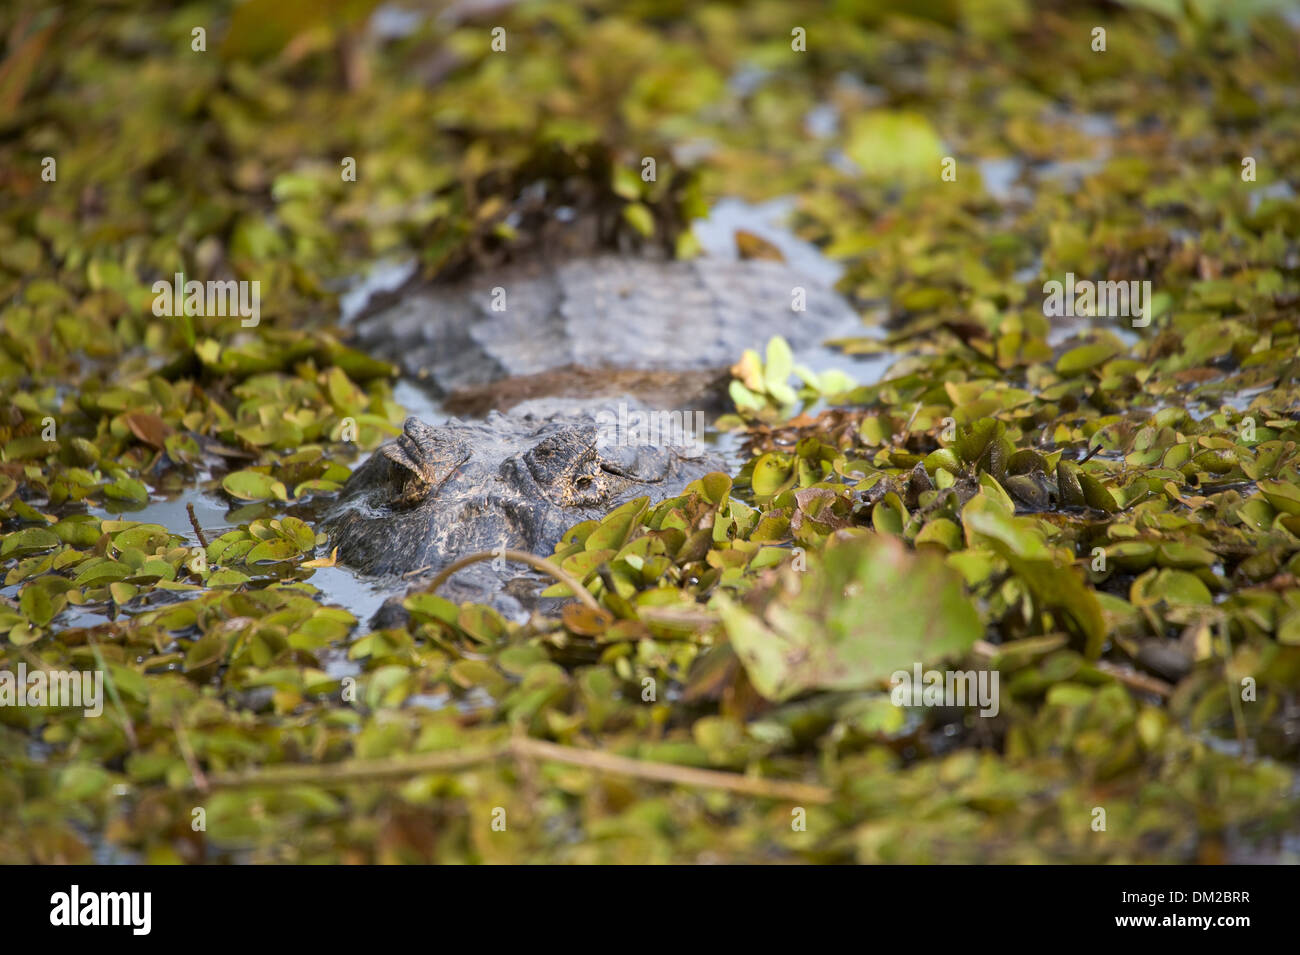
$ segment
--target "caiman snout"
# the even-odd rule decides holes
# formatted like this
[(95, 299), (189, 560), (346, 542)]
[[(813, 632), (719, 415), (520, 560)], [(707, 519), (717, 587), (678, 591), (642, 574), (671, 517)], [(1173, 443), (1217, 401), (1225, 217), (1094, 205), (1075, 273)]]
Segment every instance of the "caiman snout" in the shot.
[(549, 553), (568, 528), (585, 520), (595, 520), (623, 502), (639, 495), (663, 496), (677, 491), (722, 463), (711, 455), (685, 460), (668, 448), (644, 447), (597, 449), (598, 430), (591, 416), (558, 414), (544, 417), (493, 415), (482, 421), (451, 420), (436, 426), (408, 417), (400, 434), (354, 471), (323, 521), (343, 560), (373, 574), (403, 574), (442, 566), (467, 554), (502, 545)]

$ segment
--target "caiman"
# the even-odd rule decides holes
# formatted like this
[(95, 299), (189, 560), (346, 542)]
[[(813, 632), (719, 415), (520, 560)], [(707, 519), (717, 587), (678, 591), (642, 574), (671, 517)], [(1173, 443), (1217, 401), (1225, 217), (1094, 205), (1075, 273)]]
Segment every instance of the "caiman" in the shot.
[[(567, 411), (551, 414), (494, 411), (483, 420), (453, 419), (437, 427), (409, 418), (400, 437), (382, 447), (354, 472), (323, 520), (341, 560), (369, 574), (410, 576), (429, 574), (470, 553), (511, 548), (549, 555), (566, 529), (638, 496), (669, 497), (724, 462), (689, 441), (649, 442), (598, 430), (598, 419), (612, 418), (611, 392), (677, 409), (697, 405), (710, 386), (721, 387), (728, 365), (775, 334), (810, 344), (854, 327), (858, 318), (843, 299), (778, 262), (756, 260), (671, 262), (600, 256), (548, 266), (509, 266), (453, 284), (439, 284), (407, 296), (361, 319), (356, 328), (362, 349), (392, 360), (439, 395), (452, 397), (475, 393), (497, 407), (538, 407), (538, 395), (571, 395)], [(519, 606), (499, 593), (506, 577), (486, 563), (459, 572), (445, 592), (454, 599), (473, 599), (513, 611)], [(660, 392), (636, 385), (659, 382)], [(683, 384), (693, 374), (695, 392)]]
[(397, 363), (404, 373), (441, 398), (452, 413), (480, 414), (534, 398), (558, 395), (585, 397), (633, 394), (658, 407), (698, 406), (722, 393), (728, 369), (748, 347), (761, 349), (773, 335), (810, 346), (859, 326), (859, 317), (840, 295), (780, 262), (762, 259), (665, 261), (608, 254), (573, 259), (559, 263), (537, 262), (507, 265), (456, 282), (428, 285), (364, 316), (355, 326), (358, 345), (369, 354)]

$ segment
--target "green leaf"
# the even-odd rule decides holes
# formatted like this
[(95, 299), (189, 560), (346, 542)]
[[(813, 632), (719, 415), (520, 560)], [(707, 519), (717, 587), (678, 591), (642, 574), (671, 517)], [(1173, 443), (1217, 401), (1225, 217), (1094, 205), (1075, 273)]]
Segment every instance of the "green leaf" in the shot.
[(769, 340), (766, 350), (766, 360), (764, 366), (764, 379), (768, 393), (774, 394), (781, 389), (788, 389), (787, 381), (793, 370), (793, 354), (788, 343), (781, 336), (774, 336)]
[(1085, 655), (1092, 660), (1099, 656), (1106, 636), (1105, 622), (1095, 594), (1086, 584), (1078, 567), (1060, 562), (1046, 543), (1036, 521), (1012, 516), (996, 499), (981, 493), (966, 504), (962, 516), (970, 545), (986, 544), (1008, 563), (1013, 573), (1024, 582), (1039, 607), (1060, 611), (1063, 624), (1081, 636)]
[(21, 556), (53, 548), (60, 544), (60, 539), (53, 531), (42, 528), (28, 528), (6, 535), (0, 545), (0, 557)]
[(58, 798), (70, 801), (81, 802), (103, 793), (111, 783), (112, 777), (107, 771), (97, 766), (82, 763), (68, 766), (59, 774), (58, 789)]
[(226, 475), (222, 482), (222, 486), (231, 496), (243, 500), (253, 501), (276, 500), (285, 501), (289, 498), (284, 484), (263, 472), (250, 470), (241, 470)]
[(244, 562), (249, 565), (265, 561), (274, 562), (288, 560), (302, 553), (293, 541), (282, 539), (276, 539), (260, 542), (245, 555)]
[(1120, 352), (1120, 347), (1112, 343), (1092, 343), (1074, 348), (1062, 355), (1056, 366), (1056, 372), (1064, 377), (1069, 377), (1080, 374), (1102, 365)]
[(975, 607), (965, 595), (960, 577), (934, 555), (915, 555), (894, 539), (870, 534), (836, 544), (803, 573), (787, 568), (783, 584), (760, 613), (750, 611), (720, 592), (715, 599), (729, 637), (754, 687), (769, 700), (782, 701), (808, 689), (862, 689), (884, 682), (898, 669), (910, 670), (915, 663), (936, 664), (965, 653), (984, 632)]
[(755, 497), (761, 501), (769, 499), (781, 491), (792, 485), (794, 480), (794, 468), (783, 456), (773, 452), (761, 456), (754, 464), (752, 479), (752, 485)]
[(621, 505), (602, 520), (600, 524), (587, 538), (585, 545), (586, 551), (608, 550), (617, 551), (625, 543), (632, 529), (646, 509), (649, 501), (649, 497), (640, 497)]
[(1260, 481), (1257, 486), (1268, 502), (1277, 510), (1283, 513), (1295, 515), (1300, 515), (1300, 486), (1280, 481)]
[(646, 237), (654, 236), (655, 224), (653, 214), (648, 207), (638, 202), (632, 202), (623, 208), (623, 217), (637, 232)]
[(94, 586), (121, 580), (131, 574), (131, 569), (128, 565), (104, 558), (93, 560), (81, 565), (74, 581), (78, 586)]
[(868, 179), (892, 183), (900, 180), (910, 183), (933, 182), (939, 179), (944, 151), (943, 143), (928, 119), (919, 112), (876, 110), (855, 116), (849, 128), (845, 151)]
[(37, 584), (29, 584), (23, 589), (20, 599), (20, 608), (25, 616), (34, 624), (38, 626), (44, 626), (50, 623), (56, 612), (54, 604), (47, 590)]

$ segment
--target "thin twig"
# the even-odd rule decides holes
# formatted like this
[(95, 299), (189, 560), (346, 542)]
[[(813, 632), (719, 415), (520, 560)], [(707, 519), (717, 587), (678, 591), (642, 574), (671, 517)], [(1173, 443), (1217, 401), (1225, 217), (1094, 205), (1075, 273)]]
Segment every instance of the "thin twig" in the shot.
[(208, 785), (213, 790), (263, 786), (316, 784), (332, 785), (381, 781), (429, 773), (452, 772), (495, 760), (510, 750), (509, 742), (488, 746), (413, 755), (389, 760), (347, 760), (324, 764), (273, 765), (229, 773), (218, 773), (208, 777)]
[(698, 769), (675, 764), (645, 761), (601, 751), (575, 748), (519, 736), (496, 744), (453, 751), (429, 753), (383, 760), (349, 760), (321, 765), (282, 765), (214, 775), (207, 779), (212, 790), (277, 785), (369, 783), (417, 775), (464, 770), (508, 756), (517, 759), (558, 762), (594, 771), (686, 786), (720, 789), (756, 797), (810, 803), (828, 803), (832, 797), (830, 790), (824, 786), (763, 778), (722, 771)]
[(187, 502), (186, 507), (189, 518), (199, 543), (205, 550), (209, 547), (200, 525), (192, 502)]
[(660, 607), (650, 606), (641, 606), (636, 609), (637, 618), (643, 622), (673, 627), (691, 627), (703, 629), (716, 625), (721, 621), (720, 615), (707, 609), (697, 608), (664, 606)]
[(602, 609), (596, 600), (577, 578), (548, 561), (529, 552), (511, 549), (501, 549), (493, 551), (482, 551), (464, 557), (443, 568), (424, 589), (424, 592), (433, 593), (455, 573), (465, 567), (475, 563), (501, 558), (526, 564), (535, 569), (552, 577), (569, 588), (576, 598), (590, 608), (598, 611)]
[(194, 782), (194, 788), (204, 793), (209, 792), (209, 785), (179, 717), (175, 717), (172, 722), (173, 729), (176, 736), (178, 747)]
[(28, 647), (21, 647), (17, 649), (30, 665), (45, 672), (47, 674), (55, 672), (54, 668), (50, 666), (37, 656)]
[(104, 681), (115, 709), (122, 723), (124, 733), (132, 750), (138, 749), (138, 742), (134, 727), (123, 705), (111, 673), (107, 667), (98, 644), (91, 635), (87, 633), (87, 641), (91, 648), (98, 667), (104, 675)]
[(923, 405), (923, 401), (918, 401), (915, 406), (904, 429), (904, 434), (910, 433), (910, 430), (917, 416)]
[(1130, 668), (1102, 660), (1094, 664), (1098, 669), (1131, 688), (1161, 696), (1166, 699), (1172, 695), (1173, 689), (1172, 685), (1155, 677), (1144, 674)]
[(515, 761), (519, 778), (519, 791), (527, 808), (526, 813), (531, 814), (531, 808), (537, 804), (539, 797), (539, 767), (536, 760), (526, 755), (521, 755), (517, 745), (520, 740), (527, 739), (525, 725), (521, 722), (514, 724), (511, 741), (511, 750), (515, 754)]
[(1085, 463), (1102, 450), (1103, 446), (1100, 444), (1095, 445), (1080, 459), (1076, 463), (1081, 465)]
[(922, 406), (922, 402), (918, 401), (908, 421), (900, 431), (891, 436), (893, 444), (901, 447), (906, 441), (912, 426)]
[(1238, 742), (1244, 753), (1247, 747), (1247, 736), (1243, 708), (1241, 704), (1240, 688), (1234, 684), (1228, 672), (1232, 649), (1230, 635), (1230, 627), (1227, 617), (1220, 618), (1219, 628), (1222, 645), (1223, 663), (1223, 673), (1228, 685), (1228, 696)]
[[(1112, 663), (1108, 661), (1100, 660), (1095, 665), (1098, 669), (1128, 687), (1160, 696), (1166, 699), (1172, 695), (1173, 687), (1168, 683), (1155, 677), (1144, 674), (1130, 668)], [(994, 645), (984, 640), (977, 640), (972, 648), (974, 654), (987, 662), (1010, 647)]]
[(528, 738), (514, 740), (512, 748), (517, 755), (521, 750), (539, 759), (550, 760), (602, 772), (684, 785), (720, 789), (765, 798), (817, 803), (828, 803), (832, 797), (829, 788), (818, 785), (767, 779), (735, 773), (686, 767), (674, 764), (644, 761), (597, 750), (585, 750)]

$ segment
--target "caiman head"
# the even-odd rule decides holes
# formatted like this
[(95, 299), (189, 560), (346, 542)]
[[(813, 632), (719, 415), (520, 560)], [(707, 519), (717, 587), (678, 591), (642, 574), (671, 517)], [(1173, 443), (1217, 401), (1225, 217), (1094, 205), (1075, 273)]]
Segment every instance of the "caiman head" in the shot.
[(452, 421), (436, 427), (408, 417), (401, 436), (386, 444), (352, 474), (323, 522), (342, 561), (374, 575), (434, 572), (462, 556), (505, 547), (548, 555), (567, 529), (584, 520), (599, 518), (621, 503), (645, 494), (660, 499), (680, 492), (687, 483), (717, 468), (719, 461), (714, 455), (689, 456), (674, 448), (599, 446), (597, 427), (586, 418), (535, 419), (494, 413), (483, 422)]

